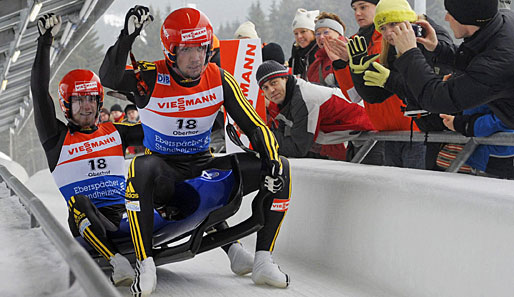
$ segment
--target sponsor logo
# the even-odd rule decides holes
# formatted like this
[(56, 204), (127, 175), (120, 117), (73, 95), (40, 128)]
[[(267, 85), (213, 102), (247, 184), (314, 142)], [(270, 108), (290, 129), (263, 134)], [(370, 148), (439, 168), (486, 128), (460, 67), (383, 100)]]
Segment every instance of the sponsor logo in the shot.
[(195, 39), (200, 39), (200, 37), (207, 36), (207, 29), (205, 28), (201, 28), (190, 32), (184, 33), (181, 34), (182, 41), (194, 40)]
[(168, 74), (164, 74), (158, 73), (157, 82), (158, 84), (167, 85), (169, 86), (170, 84), (170, 75)]
[(289, 199), (274, 199), (272, 204), (271, 209), (272, 211), (283, 212), (287, 211), (289, 206)]
[(86, 218), (80, 222), (79, 227), (79, 233), (80, 233), (83, 238), (84, 236), (84, 232), (87, 227), (91, 226), (91, 225), (90, 221)]
[(211, 94), (208, 94), (204, 96), (200, 97), (185, 98), (183, 97), (178, 98), (176, 101), (158, 102), (157, 104), (159, 109), (164, 110), (174, 109), (178, 109), (178, 111), (185, 111), (187, 106), (194, 106), (209, 102), (216, 101), (217, 100), (215, 92)]
[(135, 201), (125, 200), (125, 203), (126, 209), (131, 211), (138, 212), (140, 211), (140, 205), (139, 201)]
[(75, 82), (75, 91), (80, 92), (78, 91), (83, 91), (92, 89), (96, 89), (97, 87), (97, 82), (95, 81), (91, 81), (93, 82)]
[(105, 136), (107, 137), (103, 137), (97, 138), (91, 141), (87, 141), (80, 145), (67, 150), (70, 156), (81, 152), (90, 153), (104, 149), (106, 145), (111, 144), (115, 144), (116, 142), (116, 137), (112, 136)]

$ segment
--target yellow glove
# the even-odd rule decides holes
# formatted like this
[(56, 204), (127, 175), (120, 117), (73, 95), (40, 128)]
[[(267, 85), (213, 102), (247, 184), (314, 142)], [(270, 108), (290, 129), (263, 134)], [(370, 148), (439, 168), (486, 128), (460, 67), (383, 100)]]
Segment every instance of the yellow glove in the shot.
[(371, 63), (379, 58), (378, 54), (368, 56), (367, 51), (367, 46), (365, 38), (361, 36), (355, 36), (354, 38), (349, 40), (346, 46), (349, 54), (349, 64), (350, 68), (353, 73), (358, 74), (363, 73), (368, 68)]
[(364, 84), (367, 86), (376, 86), (381, 87), (383, 88), (390, 74), (390, 70), (380, 64), (376, 62), (371, 63), (373, 67), (376, 71), (367, 69), (364, 73), (363, 80), (364, 78)]

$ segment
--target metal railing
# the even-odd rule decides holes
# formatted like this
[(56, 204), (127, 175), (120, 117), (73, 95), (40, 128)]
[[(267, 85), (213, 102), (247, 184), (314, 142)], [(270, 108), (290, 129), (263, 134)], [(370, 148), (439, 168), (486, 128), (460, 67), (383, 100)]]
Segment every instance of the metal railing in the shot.
[(359, 132), (344, 140), (359, 141), (365, 141), (351, 161), (353, 163), (361, 163), (362, 161), (377, 142), (380, 141), (425, 142), (451, 143), (458, 144), (465, 144), (463, 149), (452, 162), (450, 166), (446, 171), (449, 172), (457, 172), (459, 169), (467, 160), (474, 151), (478, 145), (482, 144), (487, 145), (497, 145), (514, 146), (514, 133), (504, 132), (499, 132), (487, 137), (467, 137), (457, 133), (449, 131), (433, 132), (423, 133), (425, 132), (413, 132), (411, 137), (411, 131), (383, 131), (379, 132), (372, 131)]
[(0, 165), (0, 178), (6, 183), (8, 187), (20, 200), (27, 210), (31, 217), (31, 228), (40, 226), (48, 238), (56, 248), (64, 259), (68, 264), (75, 278), (80, 284), (87, 296), (118, 297), (122, 296), (109, 281), (103, 272), (86, 251), (71, 235), (69, 232), (64, 229), (41, 201), (14, 176), (9, 172), (5, 166)]

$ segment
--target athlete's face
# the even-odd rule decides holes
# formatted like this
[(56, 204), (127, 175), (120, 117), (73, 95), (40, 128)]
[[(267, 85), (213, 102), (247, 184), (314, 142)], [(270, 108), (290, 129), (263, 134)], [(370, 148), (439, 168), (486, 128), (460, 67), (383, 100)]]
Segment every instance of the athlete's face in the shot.
[(261, 87), (264, 93), (266, 98), (276, 104), (281, 104), (285, 100), (286, 94), (286, 88), (287, 78), (285, 77), (277, 77), (279, 78), (272, 79), (264, 83)]
[(70, 100), (71, 104), (71, 111), (72, 119), (74, 123), (82, 128), (92, 127), (95, 124), (97, 111), (97, 99), (93, 96), (88, 96), (71, 96)]
[(207, 52), (207, 46), (199, 46), (197, 47), (178, 47), (176, 51), (177, 56), (176, 59), (176, 64), (179, 70), (184, 77), (194, 79), (200, 76), (203, 70)]

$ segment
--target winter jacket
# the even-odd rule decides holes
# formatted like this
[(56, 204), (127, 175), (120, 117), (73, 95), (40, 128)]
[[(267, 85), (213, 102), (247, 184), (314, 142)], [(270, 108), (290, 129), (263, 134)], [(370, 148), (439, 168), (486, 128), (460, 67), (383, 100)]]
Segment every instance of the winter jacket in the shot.
[[(476, 108), (465, 110), (462, 115), (455, 116), (454, 125), (457, 132), (469, 137), (486, 137), (498, 132), (514, 132), (514, 130), (509, 128), (495, 115), (492, 112), (487, 105), (483, 105)], [(488, 164), (490, 157), (508, 157), (514, 156), (514, 146), (484, 145), (479, 145), (468, 159), (465, 164), (482, 171), (486, 171), (497, 169), (487, 165)], [(504, 165), (512, 167), (512, 163)]]
[(337, 87), (337, 82), (334, 75), (332, 65), (332, 61), (328, 56), (325, 49), (321, 48), (316, 52), (315, 56), (316, 58), (313, 63), (309, 65), (307, 72), (307, 81), (320, 84), (320, 85), (332, 87)]
[(507, 10), (501, 10), (490, 22), (464, 41), (458, 48), (441, 42), (434, 52), (436, 62), (447, 63), (463, 73), (444, 82), (432, 72), (429, 65), (419, 49), (411, 49), (398, 58), (395, 64), (399, 72), (405, 79), (411, 91), (412, 96), (423, 109), (437, 113), (453, 113), (485, 104), (491, 109), (495, 116), (499, 118), (509, 128), (514, 129), (514, 16), (514, 12)]
[[(404, 116), (402, 110), (403, 102), (397, 95), (393, 95), (381, 102), (374, 103), (364, 100), (365, 109), (375, 129), (379, 131), (405, 131), (410, 130), (411, 120)], [(362, 99), (356, 90), (350, 72), (349, 68), (344, 61), (340, 60), (338, 64), (337, 60), (333, 63), (335, 75), (340, 88), (347, 97), (354, 102), (358, 102)], [(381, 47), (382, 35), (374, 29), (374, 25), (360, 30), (357, 35), (364, 36), (367, 42), (369, 55), (380, 53)], [(413, 126), (414, 131), (418, 131), (417, 126)]]
[[(291, 76), (288, 80), (286, 86), (286, 97), (283, 103), (277, 106), (280, 112), (276, 117), (279, 126), (271, 129), (279, 144), (279, 153), (288, 157), (305, 157), (315, 143), (321, 145), (321, 155), (327, 155), (336, 159), (344, 159), (344, 147), (341, 140), (341, 136), (348, 136), (353, 131), (373, 130), (373, 127), (362, 106), (348, 101), (338, 88), (330, 88), (310, 83), (302, 79), (297, 79)], [(333, 145), (338, 147), (340, 151), (335, 151)]]
[[(388, 54), (388, 66), (390, 74), (383, 88), (379, 87), (364, 86), (363, 74), (351, 74), (356, 88), (358, 92), (364, 100), (370, 103), (374, 103), (381, 102), (393, 94), (395, 94), (402, 99), (404, 104), (409, 104), (415, 109), (419, 109), (419, 106), (415, 106), (414, 95), (409, 88), (409, 84), (398, 71), (395, 63), (397, 56), (395, 48), (392, 45)], [(436, 115), (430, 115), (415, 120), (421, 131), (433, 131), (444, 130), (444, 126), (441, 119)], [(418, 47), (428, 62), (429, 61), (433, 72), (435, 68), (441, 73), (438, 76), (441, 81), (442, 75), (448, 73), (448, 69), (435, 64), (434, 59), (434, 54), (426, 50), (423, 45), (418, 44)], [(440, 44), (452, 44), (452, 39), (446, 30), (442, 27), (436, 24), (430, 19), (428, 19), (429, 23), (433, 26), (436, 32)]]
[(289, 58), (288, 62), (288, 66), (292, 68), (293, 74), (305, 79), (307, 78), (307, 71), (308, 67), (315, 59), (315, 55), (319, 47), (314, 39), (306, 48), (302, 48), (295, 43), (292, 48), (290, 60)]

